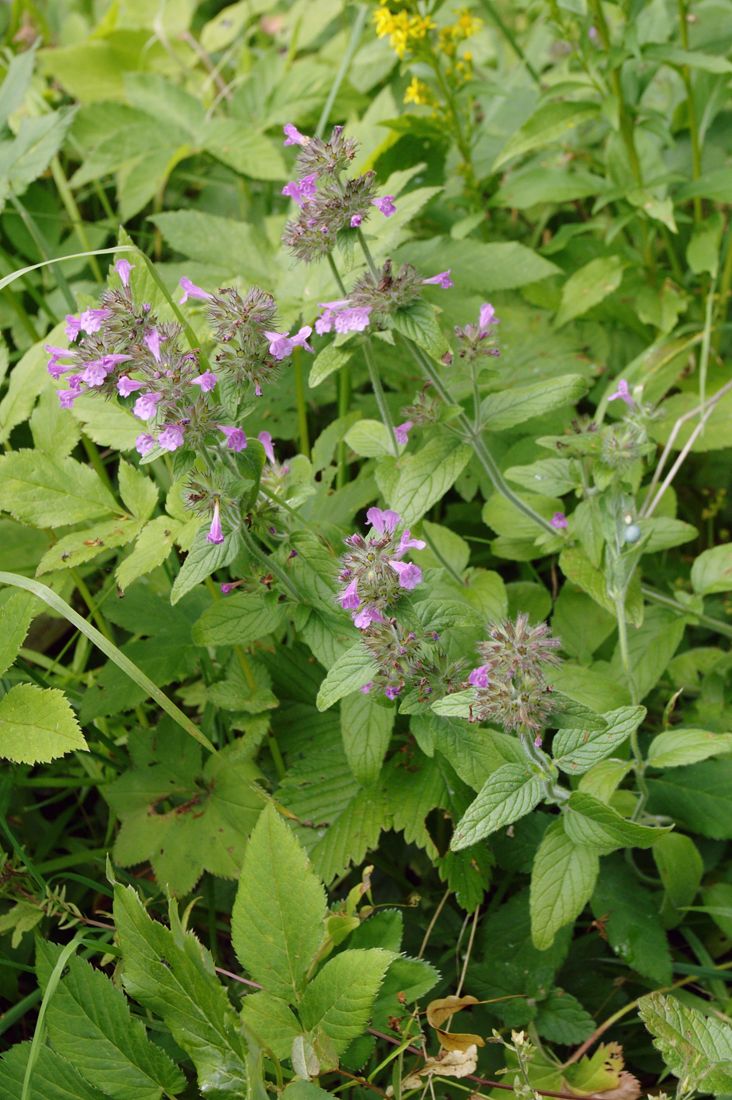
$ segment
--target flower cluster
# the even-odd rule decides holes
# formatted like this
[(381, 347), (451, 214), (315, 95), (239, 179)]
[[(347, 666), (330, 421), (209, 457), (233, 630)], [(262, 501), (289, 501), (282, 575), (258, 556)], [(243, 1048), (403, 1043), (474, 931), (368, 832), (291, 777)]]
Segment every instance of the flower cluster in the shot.
[(395, 618), (387, 617), (362, 632), (363, 644), (370, 653), (379, 669), (374, 678), (360, 689), (366, 695), (378, 687), (390, 701), (402, 695), (405, 689), (414, 688), (419, 702), (427, 702), (434, 693), (444, 694), (457, 690), (463, 673), (462, 662), (456, 663), (449, 660), (441, 647), (439, 634), (434, 631), (422, 629), (418, 631), (400, 626)]
[(544, 667), (559, 664), (560, 660), (556, 652), (560, 645), (544, 622), (532, 627), (525, 613), (521, 613), (514, 621), (506, 621), (491, 629), (489, 639), (477, 646), (482, 663), (469, 674), (468, 683), (476, 689), (476, 701), (473, 708), (473, 718), (478, 721), (496, 722), (508, 730), (541, 731), (552, 709), (551, 690), (544, 677)]
[(342, 567), (339, 577), (344, 586), (338, 597), (342, 608), (351, 612), (354, 623), (362, 631), (374, 623), (384, 621), (384, 611), (398, 600), (403, 590), (411, 590), (421, 583), (422, 573), (418, 566), (402, 560), (410, 549), (424, 549), (425, 543), (421, 540), (412, 538), (409, 529), (404, 529), (398, 537), (397, 530), (403, 521), (396, 511), (371, 508), (367, 513), (367, 520), (372, 532), (365, 538), (357, 533), (347, 537), (345, 542), (349, 549), (342, 557)]
[(333, 331), (339, 333), (364, 331), (372, 320), (383, 323), (393, 311), (407, 307), (419, 299), (422, 285), (436, 285), (449, 290), (453, 285), (449, 270), (426, 279), (421, 278), (410, 264), (403, 264), (398, 273), (394, 273), (391, 260), (386, 260), (378, 276), (367, 272), (355, 284), (349, 298), (318, 304), (322, 312), (315, 322), (315, 330), (319, 335)]
[(403, 59), (409, 50), (414, 50), (416, 44), (422, 42), (428, 34), (436, 25), (429, 16), (424, 16), (418, 13), (411, 13), (404, 9), (394, 12), (390, 10), (389, 0), (381, 0), (380, 6), (374, 13), (374, 20), (377, 37), (388, 37), (390, 44), (399, 58)]
[(458, 356), (468, 362), (473, 362), (483, 356), (494, 357), (500, 356), (500, 351), (495, 345), (495, 339), (492, 328), (500, 323), (493, 306), (489, 303), (485, 303), (481, 306), (477, 325), (469, 324), (462, 327), (456, 325), (455, 334), (459, 344)]

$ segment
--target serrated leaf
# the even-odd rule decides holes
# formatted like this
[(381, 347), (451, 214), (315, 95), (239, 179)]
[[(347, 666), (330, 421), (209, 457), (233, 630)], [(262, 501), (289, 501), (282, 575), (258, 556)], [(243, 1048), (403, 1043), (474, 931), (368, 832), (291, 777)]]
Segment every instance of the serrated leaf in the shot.
[(301, 1017), (304, 1025), (311, 1033), (324, 1036), (329, 1040), (328, 1047), (335, 1057), (334, 1061), (326, 1058), (320, 1068), (334, 1068), (337, 1063), (337, 1056), (343, 1053), (349, 1043), (360, 1035), (367, 1025), (373, 1005), (387, 970), (394, 957), (394, 953), (379, 948), (346, 950), (328, 961), (308, 985), (301, 1006)]
[(542, 104), (509, 140), (493, 164), (494, 171), (511, 159), (537, 148), (541, 148), (560, 140), (570, 131), (598, 114), (599, 109), (596, 103), (579, 101), (559, 101)]
[(31, 622), (40, 609), (39, 604), (30, 593), (23, 591), (14, 591), (0, 608), (0, 677), (13, 664), (24, 641)]
[(468, 808), (456, 828), (450, 846), (453, 851), (458, 851), (475, 843), (491, 833), (521, 818), (537, 805), (542, 796), (542, 783), (540, 777), (530, 773), (522, 764), (504, 764), (488, 778), (475, 799)]
[[(182, 1089), (185, 1082), (182, 1074), (160, 1047), (150, 1042), (141, 1020), (133, 1019), (123, 993), (102, 973), (82, 959), (72, 957), (67, 966), (67, 972), (48, 1004), (46, 1019), (53, 1048), (73, 1064), (76, 1069), (114, 1100), (157, 1100), (163, 1092), (174, 1093)], [(43, 986), (61, 950), (39, 939), (37, 943), (38, 968)]]
[(684, 909), (692, 905), (700, 886), (704, 871), (704, 865), (700, 852), (692, 839), (678, 832), (671, 832), (660, 838), (653, 846), (653, 856), (665, 893), (660, 915), (665, 927), (672, 928), (679, 924), (685, 916)]
[(715, 756), (732, 753), (732, 733), (723, 734), (697, 729), (671, 729), (654, 737), (648, 749), (647, 760), (648, 765), (657, 768), (675, 767), (696, 763)]
[(558, 930), (576, 919), (592, 895), (599, 869), (599, 858), (595, 850), (576, 844), (566, 835), (560, 821), (547, 830), (537, 851), (532, 870), (530, 900), (532, 939), (535, 946), (541, 950), (550, 948)]
[(714, 839), (732, 839), (732, 817), (729, 806), (729, 791), (732, 785), (732, 760), (724, 758), (716, 760), (710, 760), (687, 766), (682, 772), (673, 771), (658, 778), (649, 779), (648, 783), (650, 795), (649, 807), (652, 813), (665, 814), (693, 831)]
[(195, 644), (205, 646), (244, 645), (278, 631), (283, 619), (283, 609), (274, 596), (263, 593), (237, 593), (213, 602), (194, 625), (192, 634)]
[(305, 987), (305, 977), (323, 938), (326, 901), (324, 889), (311, 867), (306, 854), (282, 819), (270, 804), (263, 812), (250, 840), (245, 856), (232, 916), (232, 942), (240, 963), (270, 994), (298, 1002)]
[(389, 431), (381, 421), (369, 419), (363, 419), (358, 421), (349, 429), (344, 438), (347, 445), (358, 455), (364, 457), (378, 457), (394, 454)]
[(163, 563), (169, 555), (182, 526), (180, 521), (166, 515), (156, 517), (144, 526), (131, 553), (119, 563), (114, 573), (120, 588), (123, 592), (136, 580), (150, 572)]
[(118, 469), (118, 478), (121, 498), (124, 504), (135, 517), (144, 521), (149, 519), (153, 512), (158, 500), (158, 490), (153, 480), (141, 470), (121, 460)]
[(704, 551), (694, 560), (691, 572), (691, 580), (694, 591), (704, 595), (732, 590), (732, 544), (727, 543)]
[(671, 982), (671, 957), (666, 935), (659, 919), (658, 899), (640, 884), (620, 853), (603, 860), (602, 872), (592, 897), (592, 910), (596, 919), (602, 920), (609, 943), (619, 958), (642, 975), (661, 985), (665, 985)]
[(620, 847), (650, 848), (660, 837), (669, 832), (669, 828), (654, 826), (645, 826), (624, 818), (609, 805), (586, 792), (576, 791), (571, 794), (567, 804), (568, 808), (563, 817), (564, 827), (567, 836), (577, 844), (597, 849), (602, 855)]
[(341, 700), (341, 730), (345, 755), (356, 779), (365, 784), (372, 782), (379, 774), (391, 737), (395, 716), (394, 707), (384, 707), (373, 694), (355, 693)]
[(87, 744), (71, 707), (63, 693), (56, 688), (42, 689), (36, 685), (23, 683), (12, 687), (8, 693), (0, 699), (0, 756), (16, 763), (30, 763), (47, 762), (74, 750), (87, 750)]
[(645, 717), (646, 709), (641, 706), (635, 707), (627, 706), (605, 713), (606, 727), (598, 730), (589, 728), (558, 729), (552, 743), (552, 753), (555, 763), (564, 771), (570, 774), (580, 774), (589, 770), (592, 766), (612, 753), (636, 730)]
[(564, 285), (560, 305), (555, 320), (555, 324), (557, 328), (585, 313), (615, 291), (621, 284), (625, 264), (620, 257), (616, 255), (596, 258), (574, 272)]
[(433, 358), (439, 360), (449, 351), (449, 345), (439, 325), (434, 307), (423, 299), (418, 299), (405, 309), (397, 309), (391, 316), (391, 325), (400, 333), (422, 348)]
[(540, 1035), (552, 1042), (568, 1045), (579, 1044), (593, 1033), (595, 1026), (593, 1018), (575, 997), (561, 989), (555, 987), (546, 999), (539, 1002), (535, 1026)]
[[(32, 1070), (32, 1096), (38, 1100), (104, 1100), (105, 1094), (81, 1076), (72, 1064), (45, 1044), (40, 1049)], [(32, 1045), (30, 1040), (11, 1047), (0, 1059), (0, 1095), (3, 1100), (17, 1100), (22, 1094), (28, 1060)]]
[(252, 1035), (261, 1047), (271, 1052), (280, 1060), (290, 1058), (293, 1040), (302, 1033), (302, 1028), (294, 1013), (285, 1000), (263, 990), (246, 996), (242, 1004), (241, 1016), (248, 1033)]
[(239, 551), (239, 538), (233, 531), (226, 536), (223, 543), (213, 544), (207, 540), (207, 529), (204, 525), (197, 531), (190, 550), (174, 582), (171, 592), (171, 603), (175, 604), (194, 587), (213, 573), (231, 563)]
[(568, 374), (538, 383), (506, 390), (488, 396), (481, 404), (481, 418), (484, 428), (494, 431), (503, 431), (556, 408), (573, 403), (587, 391), (587, 383), (580, 375)]
[(54, 459), (38, 451), (20, 450), (4, 455), (0, 460), (0, 508), (8, 512), (17, 519), (37, 527), (61, 527), (109, 515), (120, 511), (114, 500), (91, 467), (86, 466), (72, 458)]
[(405, 524), (414, 524), (450, 489), (470, 460), (473, 450), (450, 434), (435, 435), (418, 452), (403, 455), (388, 472), (382, 467), (377, 473), (377, 480), (390, 507), (400, 513)]
[(237, 1095), (247, 1095), (246, 1054), (238, 1020), (225, 991), (216, 978), (211, 957), (192, 933), (177, 929), (175, 934), (146, 914), (135, 891), (130, 887), (117, 886), (115, 890), (114, 913), (118, 939), (123, 959), (123, 983), (129, 994), (141, 1004), (163, 1018), (176, 1042), (191, 1058), (196, 1069), (199, 1087), (205, 1094), (216, 1098)]
[(37, 567), (36, 575), (40, 576), (49, 572), (73, 568), (92, 560), (105, 551), (122, 547), (136, 538), (142, 528), (143, 520), (135, 518), (118, 518), (97, 523), (91, 528), (73, 532), (59, 539), (43, 556)]
[(638, 1012), (646, 1027), (654, 1038), (654, 1046), (660, 1051), (667, 1066), (682, 1083), (682, 1087), (687, 1086), (717, 1095), (732, 1092), (732, 1027), (724, 1021), (705, 1016), (696, 1008), (683, 1004), (674, 997), (653, 993), (639, 1000)]
[(316, 702), (318, 710), (325, 711), (336, 702), (367, 684), (378, 673), (378, 668), (374, 660), (365, 648), (362, 642), (358, 641), (339, 657), (329, 670), (320, 687)]
[(353, 346), (341, 346), (331, 343), (318, 352), (310, 370), (308, 382), (310, 389), (315, 388), (333, 373), (341, 369), (347, 365), (353, 354)]

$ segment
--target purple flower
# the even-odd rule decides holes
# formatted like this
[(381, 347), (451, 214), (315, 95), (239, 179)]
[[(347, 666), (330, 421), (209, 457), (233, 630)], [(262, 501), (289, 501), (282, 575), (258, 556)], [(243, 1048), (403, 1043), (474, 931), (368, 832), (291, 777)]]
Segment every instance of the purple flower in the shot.
[(81, 377), (85, 384), (91, 387), (101, 386), (105, 380), (110, 369), (106, 366), (102, 359), (89, 361), (86, 365)]
[(359, 689), (362, 694), (369, 694), (372, 690), (374, 686), (373, 681), (370, 681), (365, 684)]
[(312, 173), (305, 176), (299, 180), (290, 182), (283, 187), (281, 193), (286, 196), (291, 198), (297, 205), (302, 206), (307, 201), (313, 198), (317, 194), (316, 174)]
[(488, 674), (490, 670), (490, 665), (481, 665), (472, 671), (468, 678), (470, 684), (475, 687), (486, 688), (489, 684), (489, 679)]
[(482, 330), (487, 330), (490, 326), (500, 323), (495, 313), (494, 307), (489, 303), (485, 303), (480, 307), (479, 318), (479, 328)]
[(61, 408), (71, 409), (75, 400), (82, 395), (83, 391), (79, 384), (70, 388), (61, 390), (58, 391), (59, 403)]
[(396, 442), (401, 445), (405, 445), (408, 443), (409, 433), (414, 425), (411, 420), (408, 420), (394, 427), (394, 433)]
[(384, 620), (382, 615), (378, 608), (369, 605), (365, 605), (353, 618), (354, 625), (361, 630), (366, 629), (374, 622), (383, 622)]
[(387, 685), (384, 690), (384, 694), (388, 699), (392, 701), (396, 699), (399, 695), (401, 691), (401, 687), (397, 685)]
[(94, 334), (100, 329), (104, 320), (111, 316), (111, 310), (106, 308), (88, 309), (82, 312), (78, 318), (68, 314), (65, 319), (65, 331), (68, 339), (73, 340), (82, 332), (89, 334)]
[(155, 415), (157, 403), (161, 400), (162, 395), (158, 393), (148, 393), (139, 396), (136, 400), (132, 410), (134, 415), (143, 420), (149, 420)]
[(537, 748), (541, 748), (543, 743), (543, 739), (540, 734), (535, 737), (534, 742), (534, 746)]
[(190, 384), (200, 386), (202, 392), (206, 393), (212, 391), (215, 387), (217, 383), (217, 375), (208, 369), (207, 371), (192, 379)]
[(226, 445), (228, 449), (237, 452), (244, 450), (247, 446), (247, 438), (245, 432), (240, 428), (233, 426), (217, 425), (218, 429), (223, 433), (226, 439)]
[(271, 433), (263, 431), (258, 434), (258, 439), (264, 449), (266, 457), (270, 464), (274, 465), (276, 460), (272, 440)]
[(392, 510), (383, 510), (376, 507), (372, 507), (367, 512), (366, 516), (367, 524), (376, 530), (379, 535), (392, 534), (397, 526), (401, 521), (400, 514)]
[(396, 208), (393, 195), (385, 195), (385, 196), (371, 200), (372, 204), (386, 217), (389, 217), (396, 213)]
[(160, 362), (160, 345), (161, 341), (159, 331), (155, 328), (154, 328), (144, 335), (144, 342), (153, 356), (156, 362)]
[(369, 306), (365, 307), (356, 307), (344, 310), (336, 314), (335, 321), (335, 330), (337, 333), (358, 332), (363, 331), (368, 327), (370, 314), (372, 307)]
[(401, 536), (400, 543), (395, 556), (399, 559), (410, 549), (421, 550), (425, 548), (426, 544), (424, 540), (411, 538), (411, 530), (405, 529)]
[(555, 512), (550, 521), (550, 525), (556, 530), (562, 530), (568, 528), (568, 522), (566, 516), (563, 512)]
[(183, 304), (190, 298), (205, 300), (209, 299), (213, 296), (196, 285), (187, 277), (183, 276), (179, 281), (179, 284), (183, 290), (183, 294), (179, 300), (179, 304)]
[(159, 445), (163, 450), (172, 452), (183, 446), (184, 440), (184, 435), (183, 428), (179, 425), (169, 425), (159, 434), (158, 441)]
[(618, 382), (616, 391), (608, 397), (608, 401), (613, 401), (619, 399), (623, 401), (629, 408), (635, 408), (635, 403), (629, 392), (628, 382), (624, 379), (620, 379)]
[(142, 433), (136, 438), (135, 447), (138, 452), (141, 456), (147, 455), (156, 445), (156, 440), (150, 433)]
[(293, 124), (289, 123), (282, 127), (285, 135), (284, 146), (297, 145), (302, 146), (307, 145), (310, 139), (302, 134)]
[(357, 213), (351, 216), (350, 223), (350, 228), (358, 228), (362, 223), (363, 219), (363, 215)]
[(412, 563), (408, 563), (395, 559), (389, 559), (389, 564), (393, 570), (397, 573), (400, 587), (406, 590), (411, 590), (418, 586), (422, 580), (422, 571), (419, 566)]
[(144, 387), (145, 383), (141, 381), (132, 379), (124, 374), (117, 380), (117, 388), (118, 392), (121, 396), (126, 397), (130, 395), (134, 392)]
[(291, 337), (287, 334), (281, 334), (266, 330), (264, 334), (269, 341), (269, 352), (279, 361), (290, 355), (295, 347), (301, 347), (312, 353), (314, 349), (308, 344), (307, 339), (312, 334), (312, 327), (303, 325), (296, 334)]
[(261, 386), (258, 382), (254, 382), (254, 388), (255, 396), (261, 397), (263, 392)]
[(225, 582), (220, 585), (220, 590), (221, 594), (225, 596), (230, 594), (234, 590), (235, 586), (234, 583), (229, 582)]
[(130, 277), (130, 273), (134, 266), (127, 259), (121, 259), (115, 262), (114, 267), (124, 287), (128, 287)]
[(344, 610), (355, 610), (359, 607), (361, 602), (358, 593), (357, 580), (355, 579), (336, 597)]
[(451, 278), (451, 269), (447, 269), (447, 270), (429, 278), (422, 280), (423, 285), (437, 285), (444, 289), (451, 289), (454, 285), (453, 281)]
[(213, 515), (209, 531), (206, 537), (207, 541), (213, 544), (220, 544), (224, 542), (224, 537), (220, 517), (220, 506), (218, 498), (215, 501)]

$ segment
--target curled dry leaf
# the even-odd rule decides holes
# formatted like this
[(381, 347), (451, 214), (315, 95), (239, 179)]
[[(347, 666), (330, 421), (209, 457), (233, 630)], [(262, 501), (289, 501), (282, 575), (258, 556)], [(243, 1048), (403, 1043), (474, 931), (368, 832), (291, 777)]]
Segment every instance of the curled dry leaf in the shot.
[(465, 1008), (481, 1003), (478, 999), (471, 995), (459, 996), (451, 995), (446, 997), (432, 1000), (427, 1006), (426, 1015), (428, 1022), (436, 1032), (442, 1051), (466, 1051), (472, 1046), (481, 1047), (485, 1045), (483, 1038), (477, 1034), (469, 1033), (452, 1033), (442, 1028), (443, 1024), (450, 1020), (455, 1013)]
[(422, 1067), (402, 1080), (402, 1089), (418, 1088), (421, 1083), (421, 1079), (436, 1076), (461, 1078), (474, 1073), (477, 1067), (477, 1045), (473, 1044), (462, 1050), (441, 1051), (437, 1057), (427, 1059)]
[(585, 1057), (568, 1073), (565, 1088), (572, 1094), (587, 1100), (637, 1100), (641, 1095), (641, 1086), (636, 1077), (624, 1069), (624, 1059), (622, 1046), (617, 1043), (600, 1044), (592, 1058)]

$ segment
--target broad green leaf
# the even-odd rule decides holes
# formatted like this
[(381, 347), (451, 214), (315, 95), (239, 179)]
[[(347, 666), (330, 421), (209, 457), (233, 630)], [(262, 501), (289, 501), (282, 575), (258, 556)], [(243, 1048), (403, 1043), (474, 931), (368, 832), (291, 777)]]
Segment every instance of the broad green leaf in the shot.
[[(104, 1100), (105, 1094), (81, 1076), (72, 1064), (45, 1044), (40, 1049), (32, 1071), (32, 1095), (35, 1100)], [(32, 1044), (28, 1041), (11, 1046), (0, 1059), (0, 1095), (3, 1100), (14, 1100), (22, 1094), (28, 1060)]]
[(59, 324), (50, 331), (44, 341), (33, 345), (13, 367), (9, 377), (7, 390), (0, 403), (0, 443), (5, 443), (14, 427), (26, 420), (30, 415), (37, 397), (41, 393), (48, 387), (49, 379), (47, 370), (48, 354), (44, 348), (44, 342), (56, 345), (66, 341), (63, 325)]
[(247, 995), (243, 1000), (241, 1014), (247, 1033), (251, 1035), (263, 1049), (270, 1051), (280, 1060), (290, 1058), (294, 1039), (302, 1033), (302, 1028), (293, 1011), (286, 1001), (263, 990)]
[(508, 141), (493, 165), (494, 172), (508, 161), (534, 149), (541, 148), (561, 140), (573, 129), (582, 123), (597, 116), (599, 109), (596, 103), (566, 100), (542, 104), (537, 110)]
[(568, 808), (563, 817), (564, 829), (568, 837), (577, 844), (597, 849), (603, 855), (620, 847), (649, 848), (670, 829), (657, 826), (645, 826), (624, 818), (610, 806), (587, 792), (574, 791), (568, 801)]
[(438, 322), (436, 313), (433, 307), (423, 299), (419, 299), (406, 309), (397, 309), (390, 317), (392, 326), (400, 333), (422, 348), (433, 358), (439, 360), (449, 351), (449, 346)]
[(676, 767), (689, 764), (693, 764), (711, 757), (732, 753), (732, 733), (719, 734), (697, 729), (680, 729), (676, 728), (662, 733), (654, 738), (649, 746), (647, 759), (648, 765), (658, 768)]
[(347, 445), (358, 455), (364, 457), (378, 457), (394, 454), (389, 431), (381, 421), (369, 419), (364, 419), (358, 421), (349, 429), (344, 438)]
[(564, 771), (570, 774), (578, 774), (588, 771), (594, 764), (608, 756), (618, 748), (642, 722), (646, 714), (646, 708), (628, 706), (603, 714), (607, 724), (606, 728), (599, 730), (578, 728), (558, 730), (552, 743), (552, 753), (555, 763)]
[[(556, 408), (575, 402), (587, 391), (587, 383), (580, 375), (567, 374), (550, 380), (489, 395), (481, 404), (481, 417), (484, 428), (490, 431), (503, 431)], [(538, 485), (532, 487), (543, 491), (543, 487)]]
[(409, 768), (403, 767), (397, 755), (391, 759), (385, 785), (389, 807), (387, 819), (394, 830), (403, 832), (405, 840), (424, 849), (433, 860), (439, 859), (439, 851), (433, 839), (427, 821), (434, 810), (439, 809), (454, 823), (460, 818), (470, 802), (472, 792), (457, 777), (449, 764), (438, 751), (430, 758), (414, 752)]
[(141, 429), (139, 420), (135, 418), (129, 409), (114, 401), (101, 400), (98, 394), (88, 393), (75, 400), (72, 412), (73, 416), (82, 426), (85, 435), (100, 446), (111, 447), (120, 451), (132, 451)]
[(411, 241), (398, 249), (398, 258), (409, 261), (421, 271), (437, 272), (451, 267), (453, 276), (463, 290), (483, 296), (501, 290), (512, 289), (542, 280), (559, 273), (559, 268), (531, 249), (517, 242), (504, 242), (486, 243), (471, 239), (459, 241), (443, 237), (437, 237), (427, 240)]
[(36, 574), (40, 576), (48, 572), (74, 568), (93, 559), (106, 551), (128, 545), (140, 532), (144, 521), (138, 518), (120, 518), (111, 520), (104, 520), (87, 529), (74, 531), (58, 540), (43, 556), (37, 567)]
[(704, 871), (704, 865), (700, 852), (692, 839), (678, 832), (672, 832), (660, 837), (653, 846), (652, 853), (665, 893), (663, 905), (661, 909), (661, 917), (665, 927), (674, 927), (682, 921), (685, 915), (684, 909), (692, 905), (699, 889)]
[(32, 595), (24, 591), (15, 591), (0, 607), (0, 677), (13, 664), (24, 641), (31, 622), (41, 608)]
[(686, 250), (686, 258), (690, 268), (695, 274), (708, 273), (716, 278), (719, 266), (721, 240), (724, 227), (724, 222), (721, 212), (715, 212), (705, 218), (693, 231)]
[(364, 646), (362, 642), (358, 641), (339, 657), (329, 670), (320, 687), (316, 701), (318, 710), (325, 711), (339, 700), (366, 685), (378, 673), (378, 668), (374, 660)]
[(172, 249), (200, 263), (215, 264), (216, 270), (231, 276), (238, 275), (245, 279), (257, 279), (260, 283), (263, 276), (262, 259), (270, 253), (266, 237), (254, 226), (237, 219), (218, 216), (202, 210), (176, 210), (152, 215), (150, 219), (155, 223)]
[(472, 449), (447, 433), (433, 436), (418, 452), (404, 455), (393, 464), (389, 470), (381, 466), (377, 472), (377, 481), (390, 507), (400, 513), (405, 524), (415, 524), (449, 490), (467, 465), (472, 455)]
[(123, 592), (136, 580), (155, 569), (167, 559), (182, 528), (180, 521), (165, 515), (156, 517), (144, 526), (131, 553), (119, 563), (115, 571), (115, 575), (120, 588)]
[(92, 468), (71, 458), (53, 459), (39, 451), (21, 450), (6, 454), (0, 460), (0, 507), (19, 520), (41, 528), (46, 527), (57, 528), (118, 513), (119, 508)]
[(355, 693), (343, 699), (340, 704), (342, 737), (345, 754), (356, 779), (365, 784), (372, 782), (379, 774), (385, 754), (390, 742), (395, 716), (394, 707), (382, 705), (374, 693)]
[[(603, 571), (592, 564), (584, 550), (577, 546), (564, 549), (560, 554), (559, 563), (565, 576), (584, 591), (603, 608), (614, 616), (615, 611), (614, 602), (608, 594), (606, 579)], [(626, 611), (629, 621), (637, 627), (643, 622), (643, 600), (641, 595), (639, 578), (637, 571), (631, 581), (626, 598)]]
[(651, 42), (643, 46), (643, 56), (674, 66), (687, 66), (700, 69), (706, 72), (721, 74), (726, 74), (732, 72), (732, 63), (726, 58), (718, 54), (705, 52), (699, 49), (685, 49), (669, 43)]
[(526, 209), (541, 203), (559, 204), (573, 202), (581, 198), (601, 194), (607, 185), (602, 177), (583, 171), (568, 171), (566, 167), (555, 168), (543, 166), (531, 167), (521, 171), (513, 172), (504, 179), (498, 191), (491, 200), (492, 206)]
[(543, 1038), (564, 1045), (574, 1045), (580, 1043), (591, 1035), (595, 1028), (595, 1022), (593, 1018), (575, 997), (561, 989), (554, 988), (546, 999), (539, 1002), (536, 1020), (536, 1029)]
[(698, 537), (698, 530), (690, 524), (668, 517), (651, 517), (653, 518), (640, 520), (638, 524), (642, 536), (649, 536), (644, 546), (644, 553), (651, 553), (681, 545)]
[(0, 699), (0, 756), (16, 763), (30, 763), (47, 762), (74, 750), (87, 750), (87, 745), (74, 713), (63, 692), (55, 688), (43, 689), (33, 684), (23, 683), (12, 687), (9, 692)]
[(147, 915), (135, 890), (117, 885), (115, 889), (114, 914), (118, 940), (123, 960), (123, 983), (128, 993), (144, 1007), (162, 1017), (176, 1042), (191, 1058), (196, 1069), (199, 1087), (203, 1093), (219, 1100), (236, 1095), (247, 1095), (246, 1053), (238, 1020), (224, 989), (216, 977), (211, 957), (192, 933), (183, 931), (179, 925), (174, 933)]
[(715, 202), (723, 204), (732, 203), (732, 181), (727, 167), (724, 167), (705, 172), (698, 180), (693, 180), (683, 185), (677, 193), (677, 198), (682, 201), (697, 196), (710, 199)]
[(394, 953), (379, 948), (346, 950), (327, 961), (323, 967), (308, 985), (301, 1006), (301, 1017), (305, 1028), (315, 1036), (316, 1040), (326, 1039), (320, 1068), (335, 1068), (338, 1062), (338, 1055), (342, 1054), (351, 1041), (361, 1035), (369, 1020), (372, 1008), (388, 967), (394, 958)]
[(531, 773), (522, 764), (504, 764), (488, 778), (475, 799), (468, 808), (455, 830), (450, 846), (454, 852), (475, 843), (491, 833), (521, 818), (536, 806), (542, 797), (542, 783), (539, 776)]
[(193, 640), (200, 646), (245, 645), (278, 631), (283, 621), (283, 608), (277, 602), (275, 597), (262, 593), (243, 593), (237, 592), (211, 604), (193, 627)]
[(547, 830), (535, 856), (531, 878), (530, 903), (532, 938), (535, 947), (543, 951), (551, 946), (558, 931), (577, 918), (592, 895), (599, 869), (599, 859), (596, 850), (574, 843), (565, 833), (561, 822), (556, 822)]
[(280, 181), (286, 177), (287, 169), (280, 149), (271, 139), (252, 129), (250, 124), (235, 118), (220, 118), (211, 119), (203, 131), (203, 143), (207, 152), (242, 175), (258, 180), (269, 180)]
[(726, 937), (732, 937), (732, 884), (724, 882), (716, 882), (703, 890), (704, 909)]
[(548, 496), (560, 496), (576, 488), (578, 475), (575, 464), (568, 460), (556, 458), (540, 460), (529, 465), (511, 467), (505, 471), (506, 478), (528, 490)]
[(62, 108), (61, 110), (23, 118), (17, 133), (13, 139), (0, 142), (0, 182), (4, 194), (8, 189), (16, 195), (22, 195), (30, 184), (44, 173), (61, 146), (75, 113), (75, 108)]
[[(665, 673), (671, 660), (683, 637), (685, 626), (683, 618), (661, 607), (654, 606), (647, 608), (642, 625), (636, 630), (628, 630), (628, 648), (630, 667), (638, 698), (644, 699)], [(622, 658), (618, 644), (613, 657), (610, 670), (619, 679), (624, 676)]]
[(732, 782), (732, 760), (724, 758), (716, 760), (709, 760), (685, 767), (683, 771), (674, 771), (648, 781), (650, 796), (649, 809), (654, 813), (667, 815), (692, 831), (714, 839), (732, 839), (732, 816), (730, 812), (729, 793)]
[(623, 962), (644, 976), (659, 984), (668, 984), (671, 980), (671, 957), (665, 932), (659, 919), (658, 897), (643, 887), (620, 852), (603, 860), (602, 871), (592, 898), (592, 910), (596, 919), (603, 920), (610, 946)]
[(625, 264), (619, 256), (601, 257), (591, 261), (574, 272), (564, 285), (559, 309), (554, 322), (557, 328), (585, 313), (615, 291), (621, 283)]
[(79, 441), (80, 429), (70, 410), (61, 408), (57, 394), (53, 389), (48, 388), (41, 393), (30, 420), (30, 426), (35, 447), (52, 457), (64, 457), (70, 453)]
[(628, 761), (613, 759), (600, 760), (588, 770), (581, 778), (578, 785), (578, 789), (593, 795), (604, 802), (610, 802), (614, 793), (624, 778), (632, 769), (633, 765)]
[(118, 478), (121, 498), (126, 507), (135, 517), (144, 521), (150, 519), (158, 500), (158, 490), (153, 480), (148, 474), (124, 461), (120, 461), (118, 469)]
[(341, 346), (331, 343), (318, 352), (310, 370), (308, 382), (310, 389), (314, 388), (321, 384), (330, 375), (346, 366), (353, 354), (353, 348), (349, 346)]
[(667, 1066), (681, 1082), (681, 1091), (700, 1090), (704, 1093), (727, 1094), (732, 1091), (732, 1027), (725, 1021), (704, 1015), (697, 1009), (682, 1003), (674, 997), (653, 992), (640, 1000), (638, 1012), (646, 1027), (654, 1038), (654, 1045), (660, 1052)]
[(475, 688), (470, 688), (449, 694), (434, 702), (431, 706), (434, 713), (443, 717), (464, 718), (471, 718), (477, 697)]
[(704, 595), (720, 592), (732, 591), (732, 544), (727, 543), (704, 551), (694, 560), (691, 571), (691, 580), (694, 591)]
[(5, 125), (10, 115), (14, 113), (22, 104), (30, 83), (36, 58), (35, 49), (31, 48), (12, 57), (7, 67), (4, 79), (0, 88), (0, 124)]
[(115, 861), (124, 868), (149, 861), (159, 884), (175, 895), (182, 896), (193, 890), (204, 871), (227, 878), (238, 878), (247, 841), (261, 810), (264, 801), (255, 784), (260, 775), (241, 738), (202, 760), (199, 745), (165, 720), (153, 732), (141, 731), (128, 739), (133, 765), (101, 790), (121, 824), (113, 849)]
[(272, 806), (268, 806), (263, 812), (247, 846), (232, 917), (232, 942), (240, 963), (270, 994), (295, 1002), (299, 1001), (305, 987), (305, 977), (323, 938), (326, 901), (324, 889), (313, 871), (306, 854), (290, 830)]
[[(78, 957), (69, 961), (66, 974), (49, 1002), (46, 1018), (50, 1038), (55, 1050), (70, 1061), (81, 1074), (115, 1100), (157, 1100), (163, 1092), (174, 1093), (182, 1090), (185, 1082), (182, 1074), (161, 1048), (148, 1039), (142, 1021), (132, 1017), (125, 995), (103, 973)], [(45, 985), (61, 949), (38, 939), (37, 944), (37, 963), (41, 985)]]
[(207, 528), (205, 523), (197, 532), (184, 562), (174, 582), (171, 592), (171, 603), (175, 604), (192, 589), (215, 571), (231, 563), (239, 551), (240, 545), (238, 535), (234, 532), (227, 533), (223, 543), (213, 544), (207, 540)]

